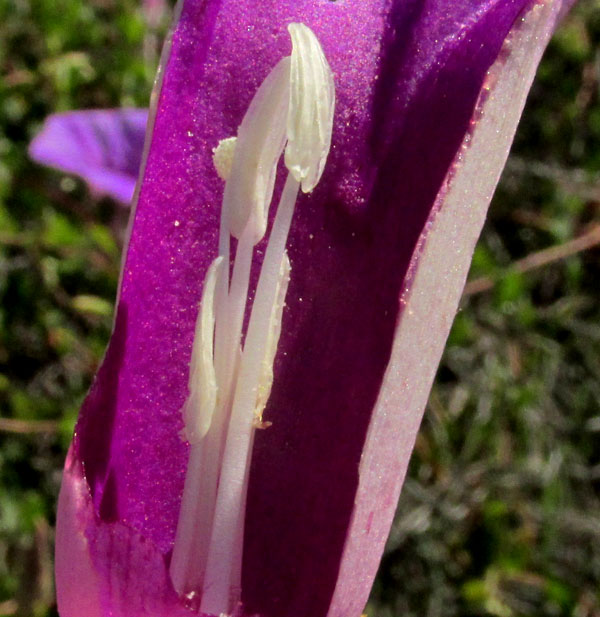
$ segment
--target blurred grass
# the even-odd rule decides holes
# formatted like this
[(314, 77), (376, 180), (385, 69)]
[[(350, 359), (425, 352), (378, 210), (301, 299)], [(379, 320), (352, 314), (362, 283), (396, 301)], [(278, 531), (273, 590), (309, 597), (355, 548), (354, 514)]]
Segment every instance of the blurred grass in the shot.
[[(569, 615), (575, 617), (600, 617), (600, 442), (600, 250), (570, 242), (582, 235), (593, 239), (600, 220), (600, 3), (582, 1), (556, 36), (542, 64), (511, 156), (474, 259), (469, 287), (456, 320), (420, 434), (394, 527), (367, 612), (376, 617)], [(52, 577), (52, 529), (61, 467), (79, 405), (102, 356), (110, 332), (112, 304), (118, 278), (120, 237), (127, 212), (108, 200), (95, 201), (78, 180), (36, 166), (27, 159), (26, 146), (47, 114), (66, 109), (147, 105), (164, 24), (149, 29), (137, 0), (0, 0), (0, 493), (0, 616), (47, 617), (55, 614)]]

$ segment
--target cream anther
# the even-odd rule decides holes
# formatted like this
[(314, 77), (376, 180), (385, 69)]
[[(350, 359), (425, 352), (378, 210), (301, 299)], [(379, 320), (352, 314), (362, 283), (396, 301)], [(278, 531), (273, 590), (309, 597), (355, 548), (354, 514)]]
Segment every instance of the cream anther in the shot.
[(217, 395), (217, 386), (213, 358), (213, 341), (215, 325), (214, 300), (216, 282), (223, 261), (223, 257), (218, 257), (212, 263), (205, 278), (201, 302), (197, 320), (190, 364), (189, 385), (189, 395), (182, 410), (185, 426), (185, 436), (190, 443), (197, 443), (205, 436), (210, 426), (216, 405)]
[(322, 174), (330, 147), (335, 101), (335, 88), (331, 70), (316, 36), (308, 27), (300, 23), (293, 23), (288, 26), (293, 46), (291, 58), (290, 91), (290, 100), (287, 127), (287, 145), (285, 151), (285, 165), (301, 186), (303, 192), (310, 192), (317, 184)]
[[(219, 241), (219, 255), (206, 274), (190, 363), (189, 396), (183, 408), (185, 432), (191, 446), (170, 569), (173, 586), (181, 596), (198, 597), (200, 613), (224, 616), (231, 613), (239, 601), (246, 496), (255, 428), (267, 428), (272, 423), (261, 419), (270, 397), (290, 271), (286, 245), (299, 190), (311, 191), (320, 179), (330, 146), (335, 95), (332, 74), (314, 33), (302, 24), (291, 24), (292, 54), (279, 61), (256, 92), (235, 138), (223, 139), (213, 151), (213, 163), (225, 183)], [(253, 258), (255, 246), (265, 235), (278, 167), (284, 148), (287, 173), (259, 272)], [(258, 275), (250, 312), (247, 308), (252, 274)], [(231, 235), (237, 239), (232, 252)], [(233, 269), (228, 267), (233, 256)]]
[(285, 252), (281, 263), (276, 290), (275, 302), (272, 305), (267, 337), (264, 357), (262, 361), (261, 372), (257, 389), (257, 399), (254, 412), (256, 417), (256, 422), (262, 425), (262, 415), (269, 398), (273, 382), (273, 371), (274, 361), (281, 332), (282, 322), (282, 316), (288, 284), (289, 284), (291, 267), (287, 252)]
[(231, 171), (237, 138), (235, 137), (230, 137), (219, 141), (221, 142), (213, 149), (213, 163), (218, 174), (221, 179), (226, 181), (229, 178)]
[(223, 202), (223, 213), (231, 235), (239, 240), (247, 225), (251, 226), (254, 244), (262, 238), (266, 229), (268, 210), (272, 197), (278, 160), (281, 156), (285, 143), (289, 93), (290, 58), (286, 56), (276, 65), (259, 88), (239, 128), (230, 174), (225, 187)]

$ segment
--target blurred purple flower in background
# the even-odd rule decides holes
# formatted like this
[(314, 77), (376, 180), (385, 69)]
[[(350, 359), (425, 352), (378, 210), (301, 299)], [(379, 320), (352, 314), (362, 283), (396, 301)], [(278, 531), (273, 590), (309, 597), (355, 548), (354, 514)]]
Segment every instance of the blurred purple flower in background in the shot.
[(79, 176), (88, 182), (93, 193), (100, 195), (107, 195), (125, 204), (129, 204), (132, 199), (140, 167), (148, 115), (148, 111), (140, 109), (124, 109), (120, 110), (98, 110), (66, 112), (52, 115), (46, 119), (41, 131), (31, 143), (29, 153), (32, 159), (42, 164)]
[[(222, 184), (213, 167), (212, 150), (221, 139), (234, 135), (257, 87), (289, 48), (286, 26), (291, 20), (305, 23), (315, 31), (334, 73), (337, 96), (331, 151), (322, 181), (311, 194), (299, 198), (287, 246), (293, 270), (275, 364), (273, 388), (264, 416), (274, 425), (256, 434), (246, 511), (240, 614), (272, 617), (355, 617), (363, 609), (381, 556), (426, 400), (468, 271), (470, 259), (540, 56), (566, 4), (557, 0), (404, 1), (362, 0), (185, 0), (157, 90), (148, 134), (149, 144), (123, 271), (113, 336), (103, 364), (82, 410), (65, 470), (58, 512), (56, 568), (59, 609), (62, 617), (172, 617), (195, 614), (190, 598), (178, 598), (168, 573), (189, 450), (180, 435), (197, 307), (206, 271), (216, 255)], [(144, 111), (69, 113), (51, 121), (44, 134), (61, 147), (47, 149), (46, 162), (86, 178), (92, 186), (123, 200), (130, 190), (142, 149), (129, 127), (145, 125)], [(42, 161), (41, 137), (31, 154)], [(78, 146), (68, 146), (68, 135), (76, 135)]]

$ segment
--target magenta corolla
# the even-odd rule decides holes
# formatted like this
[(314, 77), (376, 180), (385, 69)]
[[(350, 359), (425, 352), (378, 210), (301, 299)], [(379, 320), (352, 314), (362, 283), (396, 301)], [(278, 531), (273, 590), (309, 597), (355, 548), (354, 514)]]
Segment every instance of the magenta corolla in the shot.
[[(180, 6), (155, 93), (119, 293), (113, 337), (102, 366), (84, 404), (66, 465), (58, 512), (56, 568), (59, 611), (62, 617), (180, 617), (200, 614), (205, 588), (176, 590), (170, 571), (190, 448), (182, 435), (198, 306), (208, 268), (217, 256), (223, 184), (213, 165), (213, 150), (221, 140), (236, 134), (252, 98), (271, 70), (290, 52), (289, 23), (308, 25), (320, 43), (336, 84), (330, 156), (315, 190), (298, 196), (287, 245), (291, 271), (264, 425), (254, 433), (245, 512), (240, 587), (235, 604), (220, 612), (263, 617), (358, 617), (365, 604), (390, 526), (419, 423), (468, 270), (470, 259), (541, 53), (568, 3), (552, 0), (185, 0)], [(249, 297), (253, 294), (267, 239), (255, 250)], [(281, 173), (274, 188), (276, 197), (282, 192)]]

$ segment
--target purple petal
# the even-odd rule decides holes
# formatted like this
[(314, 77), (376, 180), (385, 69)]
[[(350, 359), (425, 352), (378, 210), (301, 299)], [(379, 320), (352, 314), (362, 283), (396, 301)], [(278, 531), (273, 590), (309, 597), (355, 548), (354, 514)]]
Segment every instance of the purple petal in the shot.
[[(217, 141), (235, 133), (252, 94), (273, 65), (290, 50), (284, 26), (291, 21), (303, 21), (317, 33), (335, 75), (338, 100), (330, 159), (320, 186), (298, 203), (288, 246), (293, 270), (276, 365), (274, 386), (265, 416), (274, 426), (256, 435), (248, 501), (242, 597), (247, 613), (270, 617), (354, 617), (364, 605), (384, 544), (433, 376), (457, 306), (475, 243), (539, 58), (563, 6), (561, 2), (517, 0), (386, 2), (382, 0), (309, 1), (185, 1), (166, 68), (123, 275), (115, 330), (107, 356), (82, 412), (62, 495), (84, 482), (78, 460), (83, 463), (90, 492), (87, 505), (61, 497), (58, 536), (68, 537), (71, 526), (82, 525), (104, 612), (119, 617), (178, 614), (168, 582), (160, 580), (173, 540), (188, 450), (179, 437), (194, 322), (204, 273), (215, 255), (221, 186), (210, 158)], [(142, 575), (131, 573), (127, 590), (115, 583), (128, 568), (136, 572), (144, 549), (149, 561)], [(150, 581), (157, 581), (150, 608), (142, 602)], [(109, 545), (122, 542), (127, 534), (127, 555), (112, 553)], [(77, 616), (60, 602), (63, 617)], [(58, 590), (68, 583), (58, 570)]]
[(92, 190), (100, 194), (106, 194), (123, 203), (129, 204), (133, 196), (142, 158), (143, 147), (149, 111), (140, 109), (76, 111), (51, 115), (45, 120), (42, 130), (31, 143), (29, 153), (32, 159), (40, 163), (81, 177), (88, 182)]

